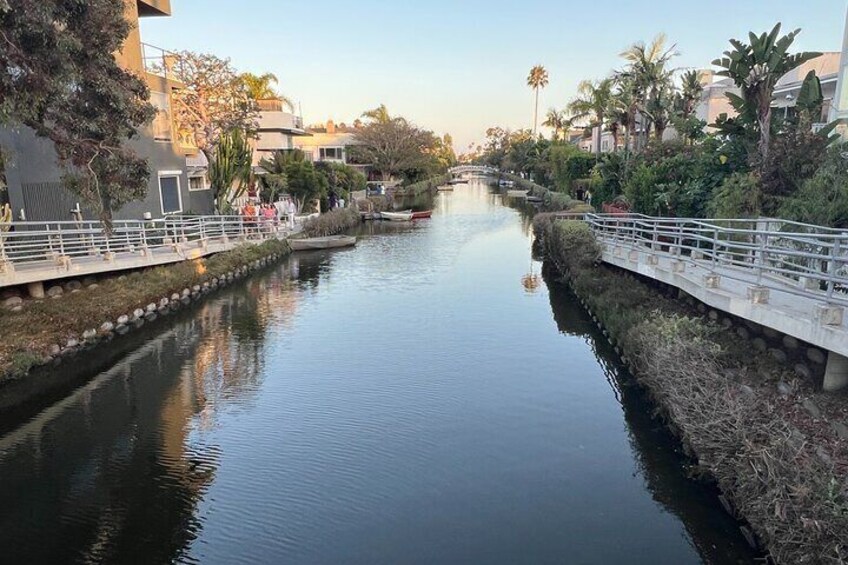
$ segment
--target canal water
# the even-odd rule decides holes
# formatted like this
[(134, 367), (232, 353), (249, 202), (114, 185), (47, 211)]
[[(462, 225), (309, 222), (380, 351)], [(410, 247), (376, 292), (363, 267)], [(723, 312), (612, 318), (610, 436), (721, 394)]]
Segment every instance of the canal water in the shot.
[(355, 250), (297, 255), (277, 267), (220, 292), (194, 310), (164, 322), (140, 348), (93, 377), (70, 395), (0, 437), (0, 544), (3, 563), (305, 563), (309, 564), (526, 563), (613, 564), (750, 563), (754, 557), (710, 490), (686, 478), (686, 466), (669, 437), (649, 416), (651, 410), (568, 290), (546, 279), (532, 286), (542, 267), (531, 261), (529, 222), (481, 183), (438, 195), (434, 218), (411, 225), (368, 224)]

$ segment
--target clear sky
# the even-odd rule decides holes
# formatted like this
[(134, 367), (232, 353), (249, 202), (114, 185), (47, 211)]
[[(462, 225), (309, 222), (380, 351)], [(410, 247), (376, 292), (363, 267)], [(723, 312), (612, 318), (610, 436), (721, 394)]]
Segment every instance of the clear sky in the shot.
[(350, 123), (364, 110), (385, 103), (391, 111), (439, 133), (452, 133), (458, 151), (483, 138), (485, 129), (493, 124), (515, 129), (532, 126), (532, 95), (525, 83), (530, 66), (542, 63), (550, 73), (550, 86), (541, 94), (540, 115), (550, 106), (562, 107), (569, 101), (581, 79), (601, 77), (621, 64), (617, 55), (636, 40), (649, 40), (664, 31), (681, 52), (676, 67), (704, 68), (727, 48), (729, 37), (746, 37), (749, 30), (764, 31), (781, 21), (786, 29), (804, 29), (796, 45), (799, 50), (841, 51), (847, 0), (579, 0), (429, 0), (172, 0), (173, 18), (147, 18), (142, 24), (143, 41), (165, 49), (209, 52), (231, 59), (239, 71), (272, 72), (280, 78), (280, 90), (300, 104), (307, 124), (332, 120)]

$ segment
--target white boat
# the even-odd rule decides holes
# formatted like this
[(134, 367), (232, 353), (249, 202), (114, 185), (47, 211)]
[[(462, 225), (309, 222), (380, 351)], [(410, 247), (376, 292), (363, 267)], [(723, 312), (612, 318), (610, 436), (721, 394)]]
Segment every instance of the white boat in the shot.
[(381, 212), (381, 216), (383, 220), (396, 221), (411, 221), (413, 216), (413, 211), (404, 211), (402, 212)]
[(334, 236), (297, 239), (290, 239), (289, 243), (293, 251), (314, 250), (330, 249), (335, 248), (347, 247), (355, 245), (357, 241), (356, 237), (339, 235)]
[(452, 192), (454, 191), (454, 187), (449, 185), (444, 185), (437, 187), (437, 191), (440, 192)]
[(507, 193), (508, 197), (515, 198), (525, 198), (527, 197), (529, 193), (528, 191), (520, 190), (508, 190)]

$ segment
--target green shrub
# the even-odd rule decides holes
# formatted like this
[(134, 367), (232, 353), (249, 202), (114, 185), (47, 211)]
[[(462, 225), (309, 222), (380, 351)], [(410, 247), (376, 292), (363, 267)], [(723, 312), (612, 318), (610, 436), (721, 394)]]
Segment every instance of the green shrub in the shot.
[(780, 217), (797, 221), (837, 228), (848, 228), (848, 162), (842, 156), (848, 145), (842, 144), (830, 149), (824, 162), (812, 178), (804, 182), (800, 190), (783, 204), (780, 211)]
[(585, 152), (573, 145), (558, 145), (550, 148), (550, 160), (555, 187), (558, 192), (572, 194), (575, 181), (589, 177), (597, 162), (596, 158), (593, 154)]
[(356, 226), (361, 222), (361, 218), (358, 209), (352, 206), (344, 209), (335, 209), (314, 218), (310, 219), (305, 222), (301, 233), (307, 237), (324, 237), (339, 234)]
[(568, 270), (583, 269), (593, 266), (601, 260), (601, 249), (588, 225), (584, 221), (575, 220), (553, 221), (551, 237), (548, 244), (551, 252), (558, 257)]
[(756, 177), (749, 173), (737, 173), (727, 178), (722, 185), (717, 188), (708, 207), (710, 215), (715, 218), (744, 218), (756, 215), (759, 208), (758, 201), (759, 188)]

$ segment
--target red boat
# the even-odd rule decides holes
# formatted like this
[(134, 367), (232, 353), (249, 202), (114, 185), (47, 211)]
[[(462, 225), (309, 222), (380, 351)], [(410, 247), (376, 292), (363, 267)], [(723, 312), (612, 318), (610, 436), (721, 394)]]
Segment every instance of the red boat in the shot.
[(413, 212), (412, 218), (413, 220), (420, 219), (426, 219), (431, 217), (433, 212), (432, 210), (427, 210), (429, 211), (425, 211)]

